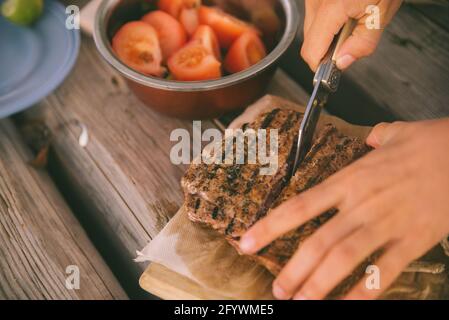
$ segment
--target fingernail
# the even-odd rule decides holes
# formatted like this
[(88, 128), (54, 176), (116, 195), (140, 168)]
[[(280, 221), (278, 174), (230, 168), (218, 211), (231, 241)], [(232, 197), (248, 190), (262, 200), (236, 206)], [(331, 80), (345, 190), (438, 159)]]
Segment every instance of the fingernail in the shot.
[(250, 253), (253, 251), (256, 244), (255, 240), (250, 236), (243, 236), (240, 241), (239, 246), (241, 251), (245, 253)]
[(293, 300), (308, 300), (308, 299), (305, 295), (301, 294), (298, 294), (294, 296)]
[(288, 300), (289, 298), (288, 294), (278, 285), (275, 282), (273, 285), (272, 291), (275, 298), (279, 300)]
[(355, 60), (355, 58), (351, 55), (347, 54), (337, 59), (336, 63), (338, 68), (342, 70), (343, 70), (349, 67)]

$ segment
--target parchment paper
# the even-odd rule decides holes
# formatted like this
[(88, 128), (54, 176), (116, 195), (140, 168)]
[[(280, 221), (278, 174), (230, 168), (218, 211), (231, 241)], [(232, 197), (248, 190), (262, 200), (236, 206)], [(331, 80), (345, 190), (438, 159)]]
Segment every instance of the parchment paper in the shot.
[[(216, 232), (193, 223), (188, 218), (183, 206), (157, 237), (140, 252), (138, 252), (137, 262), (149, 261), (158, 263), (194, 281), (199, 285), (230, 299), (272, 299), (271, 288), (273, 277), (266, 269), (258, 265), (247, 257), (241, 256)], [(391, 299), (435, 299), (447, 297), (447, 273), (440, 274), (404, 273), (383, 297)], [(276, 107), (289, 108), (304, 111), (304, 108), (281, 98), (270, 96), (266, 96), (248, 108), (245, 112), (231, 124), (229, 128), (239, 128), (245, 123), (250, 122), (263, 112)], [(351, 125), (340, 119), (327, 115), (322, 115), (319, 125), (332, 123), (345, 134), (365, 138), (372, 128)]]

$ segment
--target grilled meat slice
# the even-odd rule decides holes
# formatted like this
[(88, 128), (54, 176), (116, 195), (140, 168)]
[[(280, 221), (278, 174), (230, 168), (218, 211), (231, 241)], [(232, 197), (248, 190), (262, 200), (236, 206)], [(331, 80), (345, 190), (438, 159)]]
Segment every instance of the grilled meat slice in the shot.
[[(262, 128), (279, 130), (279, 165), (277, 173), (268, 177), (259, 174), (261, 168), (260, 164), (249, 164), (191, 165), (182, 181), (186, 199), (185, 205), (190, 220), (216, 230), (226, 238), (229, 243), (239, 250), (238, 243), (240, 237), (255, 223), (283, 202), (318, 184), (371, 150), (360, 139), (343, 135), (332, 125), (327, 125), (319, 132), (315, 141), (295, 175), (288, 181), (287, 174), (292, 163), (295, 152), (295, 144), (302, 115), (292, 110), (275, 109), (259, 117), (252, 123), (246, 126), (244, 130)], [(336, 214), (337, 209), (332, 209), (279, 238), (256, 254), (250, 257), (265, 267), (274, 275), (278, 274), (301, 244), (319, 228)], [(373, 259), (369, 258), (332, 292), (329, 297), (335, 297), (345, 292), (363, 276), (364, 267)], [(222, 150), (226, 148), (225, 142), (222, 142)]]
[[(287, 182), (287, 175), (293, 161), (294, 149), (300, 122), (303, 115), (293, 110), (281, 109), (275, 109), (257, 118), (254, 122), (246, 126), (244, 130), (255, 129), (267, 129), (267, 141), (272, 129), (278, 129), (278, 171), (271, 175), (261, 175), (260, 171), (263, 166), (258, 162), (254, 164), (236, 164), (235, 158), (233, 164), (192, 164), (181, 181), (188, 202), (192, 202), (189, 208), (198, 208), (195, 210), (189, 209), (189, 217), (194, 221), (201, 221), (228, 237), (237, 240), (251, 226), (264, 215), (277, 197)], [(226, 141), (222, 142), (222, 150), (226, 150)], [(245, 159), (249, 150), (245, 147)], [(204, 206), (207, 210), (201, 210)]]
[[(331, 125), (326, 125), (320, 132), (316, 141), (293, 177), (273, 204), (273, 208), (288, 200), (298, 194), (322, 182), (327, 178), (367, 153), (370, 149), (358, 138), (348, 137), (339, 133), (337, 129)], [(303, 225), (297, 229), (290, 232), (279, 238), (258, 253), (258, 260), (272, 273), (276, 275), (288, 261), (301, 244), (321, 226), (329, 220), (338, 210), (333, 209), (313, 219)]]
[[(360, 139), (343, 136), (333, 125), (327, 125), (320, 131), (316, 140), (297, 172), (292, 178), (272, 204), (272, 208), (276, 207), (283, 202), (300, 193), (320, 183), (336, 172), (367, 153), (369, 149)], [(298, 248), (300, 244), (335, 214), (337, 210), (330, 210), (300, 227), (280, 237), (252, 258), (265, 267), (276, 276)], [(238, 238), (232, 236), (232, 231), (242, 226), (236, 226), (232, 218), (227, 216), (221, 205), (210, 202), (194, 194), (186, 194), (186, 206), (189, 217), (192, 221), (211, 227), (226, 237), (229, 243), (238, 250)], [(241, 236), (250, 226), (244, 226), (237, 231)]]

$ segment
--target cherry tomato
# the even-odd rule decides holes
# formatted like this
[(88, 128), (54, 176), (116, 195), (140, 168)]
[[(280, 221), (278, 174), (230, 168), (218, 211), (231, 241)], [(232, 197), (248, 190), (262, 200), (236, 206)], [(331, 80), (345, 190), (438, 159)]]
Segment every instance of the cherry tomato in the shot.
[(159, 0), (158, 3), (158, 8), (163, 11), (171, 15), (176, 18), (178, 18), (182, 8), (183, 4), (183, 0)]
[(203, 45), (204, 47), (208, 49), (210, 53), (214, 55), (220, 62), (221, 60), (221, 53), (219, 43), (217, 38), (212, 28), (206, 25), (200, 25), (192, 37), (192, 41), (197, 41)]
[(226, 71), (232, 73), (236, 73), (244, 70), (259, 62), (261, 60), (267, 55), (265, 46), (258, 35), (253, 32), (246, 32), (239, 37), (232, 45), (227, 54), (224, 65)]
[(197, 42), (191, 42), (173, 55), (168, 61), (168, 66), (171, 73), (176, 80), (185, 81), (196, 81), (213, 79), (221, 77), (221, 63), (204, 46)]
[(178, 19), (181, 13), (182, 9), (186, 8), (189, 9), (194, 8), (198, 8), (201, 4), (201, 0), (159, 0), (158, 3), (158, 7), (159, 9), (168, 13), (177, 19)]
[(185, 31), (180, 23), (174, 18), (170, 15), (162, 11), (158, 10), (149, 13), (142, 18), (142, 22), (143, 21), (149, 24), (157, 31), (160, 44), (164, 61), (165, 61), (173, 54), (186, 44), (187, 40), (187, 36)]
[(112, 46), (114, 51), (122, 62), (139, 72), (149, 75), (160, 76), (163, 74), (164, 70), (161, 66), (162, 58), (162, 54), (158, 39), (157, 33), (153, 27), (148, 24), (141, 21), (132, 21), (134, 22), (129, 22), (122, 26), (112, 39)]
[(179, 18), (179, 21), (186, 31), (188, 35), (192, 36), (196, 30), (199, 24), (199, 16), (198, 9), (196, 8), (183, 8), (181, 11)]
[(241, 35), (245, 32), (250, 31), (257, 33), (260, 33), (255, 27), (231, 15), (226, 13), (218, 8), (212, 7), (201, 6), (199, 10), (199, 18), (200, 24), (205, 24), (210, 26), (215, 32), (222, 47), (225, 48), (229, 48), (234, 41)]
[(201, 5), (202, 1), (200, 0), (184, 0), (184, 7), (187, 8), (196, 8), (198, 9)]

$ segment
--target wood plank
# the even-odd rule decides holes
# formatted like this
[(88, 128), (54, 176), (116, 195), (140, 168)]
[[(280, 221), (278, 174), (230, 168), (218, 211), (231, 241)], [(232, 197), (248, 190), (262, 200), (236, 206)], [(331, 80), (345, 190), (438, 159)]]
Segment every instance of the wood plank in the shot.
[[(449, 32), (411, 5), (406, 4), (402, 7), (384, 35), (378, 49), (374, 55), (359, 62), (350, 68), (344, 75), (342, 84), (339, 91), (331, 100), (328, 108), (330, 112), (355, 123), (370, 125), (380, 121), (397, 119), (408, 120), (416, 120), (449, 116), (449, 112), (447, 84), (449, 80)], [(311, 87), (312, 75), (302, 59), (298, 59), (302, 34), (302, 25), (298, 33), (298, 40), (288, 53), (283, 61), (283, 68), (310, 92)], [(300, 8), (300, 15), (304, 17), (304, 0), (297, 0)]]
[(440, 0), (442, 4), (436, 5), (428, 4), (422, 3), (424, 4), (413, 4), (413, 8), (422, 13), (429, 19), (434, 22), (438, 24), (440, 27), (449, 31), (448, 19), (449, 15), (449, 1), (445, 0)]
[(195, 282), (157, 263), (152, 263), (145, 271), (140, 278), (139, 282), (142, 288), (163, 299), (168, 300), (225, 300), (227, 298), (212, 291), (207, 290), (206, 288), (202, 287)]
[[(436, 274), (429, 272), (424, 272), (421, 266), (417, 272), (415, 266), (432, 265), (432, 270), (437, 265), (447, 265), (447, 258), (439, 252), (437, 262), (426, 262), (421, 261), (412, 263), (399, 277), (381, 299), (398, 300), (415, 300), (419, 299), (438, 300), (447, 300), (449, 297), (449, 288), (447, 276), (445, 272)], [(173, 271), (157, 263), (153, 263), (145, 270), (140, 279), (140, 284), (142, 288), (154, 294), (163, 299), (170, 300), (223, 300), (230, 298), (221, 295), (214, 291), (201, 286), (192, 280)], [(426, 255), (426, 259), (442, 249), (437, 247), (431, 253)], [(440, 263), (444, 261), (444, 264)]]
[(310, 95), (290, 77), (283, 70), (279, 69), (276, 73), (274, 79), (269, 86), (268, 93), (277, 96), (283, 97), (283, 98), (302, 105), (306, 104), (310, 97)]
[[(134, 97), (118, 74), (103, 62), (91, 38), (83, 37), (80, 55), (72, 73), (61, 87), (36, 107), (29, 110), (21, 117), (17, 118), (19, 125), (37, 121), (43, 123), (52, 134), (49, 171), (85, 228), (116, 274), (123, 277), (121, 281), (130, 295), (134, 297), (142, 297), (143, 292), (136, 281), (147, 265), (133, 263), (136, 253), (161, 230), (184, 201), (179, 182), (186, 167), (173, 165), (169, 158), (171, 146), (170, 135), (173, 129), (183, 128), (191, 132), (192, 122), (168, 118), (150, 110)], [(284, 74), (279, 72), (270, 92), (290, 97), (296, 101), (302, 101), (307, 94)], [(83, 123), (87, 128), (89, 135), (89, 144), (84, 148), (79, 147), (78, 140), (81, 130), (78, 123)], [(202, 121), (203, 130), (215, 125), (210, 121)], [(34, 149), (40, 149), (33, 137), (27, 137)]]
[[(36, 170), (27, 164), (31, 156), (9, 120), (1, 120), (0, 125), (0, 291), (0, 299), (126, 299), (127, 297), (116, 279), (90, 241), (80, 225), (45, 172)], [(79, 267), (80, 281), (79, 290), (71, 290), (66, 287), (66, 268), (71, 265)]]

